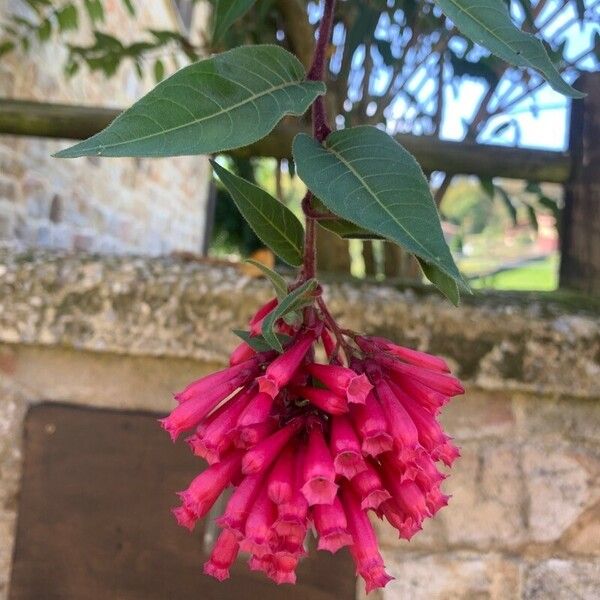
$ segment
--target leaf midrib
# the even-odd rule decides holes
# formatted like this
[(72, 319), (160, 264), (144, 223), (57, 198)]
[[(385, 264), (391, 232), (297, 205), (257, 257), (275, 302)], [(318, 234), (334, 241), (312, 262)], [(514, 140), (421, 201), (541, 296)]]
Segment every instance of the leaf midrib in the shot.
[[(274, 92), (290, 87), (298, 86), (309, 82), (304, 82), (300, 80), (298, 81), (288, 82), (271, 88), (248, 98), (243, 101), (211, 114), (177, 126), (162, 130), (158, 132), (120, 142), (109, 144), (98, 144), (87, 149), (92, 150), (96, 148), (108, 149), (118, 147), (124, 145), (141, 142), (154, 137), (165, 135), (184, 128), (196, 125), (202, 122), (222, 115), (246, 104), (251, 103), (260, 98), (266, 95), (270, 95)], [(131, 114), (127, 116), (136, 116)]]
[[(517, 52), (511, 45), (496, 34), (493, 29), (490, 29), (471, 12), (464, 8), (455, 0), (446, 0), (455, 6), (458, 11), (464, 13), (498, 41), (502, 45), (512, 52), (526, 60), (529, 64), (533, 64), (530, 60), (522, 54), (517, 54)], [(523, 35), (529, 39), (529, 34), (518, 29), (513, 22), (514, 30)], [(507, 15), (510, 22), (513, 23), (509, 15)], [(535, 36), (531, 36), (536, 40)]]
[(414, 241), (417, 246), (421, 248), (425, 255), (431, 260), (438, 261), (439, 259), (431, 254), (395, 217), (384, 204), (380, 202), (376, 194), (357, 171), (353, 168), (351, 164), (345, 160), (343, 156), (328, 146), (327, 150), (337, 157), (361, 183), (367, 190), (377, 203), (405, 233), (408, 237)]
[(284, 240), (288, 241), (290, 245), (294, 250), (298, 250), (298, 248), (293, 240), (287, 236), (285, 230), (281, 229), (274, 223), (268, 217), (266, 213), (262, 212), (257, 204), (247, 195), (241, 189), (235, 182), (233, 185), (244, 199), (261, 215), (264, 219), (273, 225), (273, 229), (279, 232)]

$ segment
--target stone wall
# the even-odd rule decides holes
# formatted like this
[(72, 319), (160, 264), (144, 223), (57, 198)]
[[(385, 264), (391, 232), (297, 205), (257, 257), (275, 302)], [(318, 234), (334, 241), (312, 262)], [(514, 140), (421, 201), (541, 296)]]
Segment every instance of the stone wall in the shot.
[[(49, 248), (97, 252), (102, 254), (127, 253), (158, 255), (177, 251), (202, 252), (207, 194), (210, 174), (207, 160), (203, 157), (183, 157), (163, 160), (82, 158), (70, 160), (53, 159), (50, 155), (72, 142), (1, 136), (0, 141), (0, 245), (16, 248)], [(25, 100), (120, 107), (128, 106), (152, 87), (151, 78), (140, 81), (131, 64), (123, 65), (111, 80), (84, 67), (72, 78), (66, 79), (62, 72), (66, 51), (63, 44), (56, 42), (39, 45), (34, 39), (29, 54), (15, 53), (0, 59), (0, 96)], [(147, 28), (166, 29), (178, 27), (172, 1), (136, 2), (138, 13), (135, 19), (127, 18), (121, 0), (106, 1), (106, 22), (98, 28), (128, 42), (141, 40)], [(24, 0), (8, 0), (0, 4), (0, 19), (14, 13), (29, 16)], [(67, 37), (71, 43), (90, 43), (90, 33), (83, 8), (80, 14), (82, 30)], [(172, 62), (168, 59), (165, 64), (172, 69)]]
[[(467, 383), (467, 395), (456, 399), (445, 411), (444, 424), (463, 452), (444, 488), (453, 499), (410, 543), (396, 540), (394, 531), (380, 526), (380, 537), (389, 569), (396, 578), (378, 597), (386, 600), (513, 599), (594, 599), (600, 586), (600, 395), (597, 384), (600, 373), (600, 314), (591, 310), (574, 310), (552, 300), (478, 296), (457, 310), (437, 296), (413, 290), (334, 284), (325, 287), (334, 314), (348, 327), (388, 335), (421, 349), (443, 354)], [(35, 255), (8, 258), (0, 262), (0, 578), (0, 599), (6, 590), (18, 496), (22, 420), (28, 404), (43, 399), (96, 406), (166, 411), (171, 407), (170, 393), (193, 378), (224, 363), (235, 338), (229, 331), (243, 325), (253, 307), (271, 294), (267, 283), (248, 279), (234, 268), (182, 261)]]

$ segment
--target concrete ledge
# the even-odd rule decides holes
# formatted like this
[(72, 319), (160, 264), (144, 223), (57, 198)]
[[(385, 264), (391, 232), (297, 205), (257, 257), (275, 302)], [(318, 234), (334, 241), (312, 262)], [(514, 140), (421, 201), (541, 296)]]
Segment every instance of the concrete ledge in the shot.
[[(180, 259), (114, 258), (36, 253), (0, 257), (0, 343), (57, 346), (91, 351), (144, 356), (183, 358), (223, 364), (236, 339), (230, 329), (243, 326), (255, 307), (271, 295), (269, 283), (244, 277), (235, 266), (187, 261)], [(600, 375), (600, 314), (529, 296), (474, 297), (457, 310), (435, 294), (411, 289), (400, 290), (386, 286), (343, 282), (325, 285), (327, 299), (335, 315), (346, 327), (390, 337), (408, 345), (447, 357), (461, 377), (487, 389), (507, 389), (598, 398), (597, 380)]]

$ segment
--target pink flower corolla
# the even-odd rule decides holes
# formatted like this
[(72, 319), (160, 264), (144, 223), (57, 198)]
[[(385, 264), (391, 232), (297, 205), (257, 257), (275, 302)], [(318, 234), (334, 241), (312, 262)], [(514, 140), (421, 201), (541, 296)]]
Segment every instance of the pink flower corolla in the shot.
[(412, 365), (442, 372), (449, 372), (450, 370), (445, 360), (439, 357), (416, 350), (397, 345), (391, 341), (381, 337), (371, 337), (357, 336), (355, 339), (358, 345), (367, 352), (371, 352), (378, 349), (389, 353), (398, 358)]
[(284, 386), (288, 384), (313, 344), (316, 336), (314, 331), (309, 330), (305, 332), (288, 348), (278, 357), (270, 363), (266, 370), (264, 375), (258, 378), (258, 382), (260, 391), (268, 394), (274, 398)]
[(295, 477), (294, 479), (295, 453), (292, 445), (288, 445), (280, 455), (270, 473), (268, 481), (268, 495), (272, 501), (279, 505), (290, 501), (294, 492)]
[(348, 530), (348, 525), (346, 515), (340, 499), (336, 496), (332, 505), (322, 504), (318, 504), (312, 507), (312, 514), (315, 527), (319, 537), (318, 546), (318, 550), (324, 550), (334, 553), (341, 548), (352, 544), (353, 540)]
[(331, 391), (326, 389), (307, 386), (290, 386), (290, 392), (302, 399), (306, 399), (312, 404), (324, 412), (331, 415), (339, 415), (347, 413), (349, 409), (346, 398), (338, 395)]
[(342, 488), (342, 501), (347, 518), (350, 533), (353, 539), (353, 543), (350, 548), (351, 554), (354, 560), (357, 572), (362, 576), (365, 581), (367, 593), (377, 588), (383, 587), (393, 578), (386, 573), (384, 564), (379, 550), (375, 533), (366, 513), (360, 506), (358, 499), (347, 484)]
[(194, 479), (186, 490), (179, 493), (182, 503), (182, 509), (174, 509), (174, 513), (180, 523), (188, 527), (193, 526), (192, 520), (195, 521), (206, 515), (217, 499), (223, 491), (239, 473), (242, 456), (242, 452), (237, 450), (231, 452), (219, 462), (209, 467)]
[(368, 379), (365, 374), (358, 374), (350, 369), (339, 365), (327, 365), (315, 363), (311, 363), (306, 366), (306, 370), (313, 376), (335, 393), (346, 397), (349, 403), (364, 404), (367, 396), (373, 386)]
[(362, 453), (360, 441), (348, 416), (342, 415), (331, 418), (330, 435), (330, 449), (334, 462), (334, 466), (336, 473), (350, 479), (367, 468)]
[(211, 420), (208, 426), (198, 431), (186, 440), (195, 454), (204, 458), (211, 464), (217, 461), (222, 453), (233, 444), (235, 434), (234, 432), (239, 418), (253, 395), (253, 388), (241, 390), (220, 408), (215, 418)]
[(351, 408), (351, 416), (356, 429), (360, 435), (363, 454), (372, 456), (376, 456), (384, 452), (391, 450), (394, 444), (394, 440), (391, 434), (388, 430), (388, 425), (386, 417), (380, 404), (374, 393), (370, 392), (366, 399), (365, 405), (356, 405)]
[(242, 462), (242, 471), (244, 474), (255, 473), (267, 468), (277, 457), (280, 452), (301, 427), (303, 423), (302, 419), (295, 419), (277, 432), (263, 440), (246, 452)]
[[(313, 307), (304, 310), (304, 320), (274, 323), (275, 332), (289, 335), (282, 353), (255, 353), (249, 345), (240, 344), (231, 355), (229, 368), (195, 382), (178, 395), (179, 405), (162, 424), (175, 438), (183, 430), (195, 429), (187, 440), (194, 452), (210, 464), (181, 495), (182, 505), (172, 511), (180, 525), (192, 529), (230, 485), (234, 488), (217, 523), (222, 530), (203, 571), (220, 580), (226, 579), (239, 551), (250, 554), (248, 565), (279, 584), (295, 583), (297, 566), (307, 552), (306, 538), (313, 531), (318, 539), (318, 548), (333, 553), (348, 545), (359, 575), (365, 580), (367, 591), (384, 586), (391, 578), (386, 572), (369, 517), (371, 512), (394, 527), (401, 539), (411, 539), (422, 527), (424, 520), (436, 514), (450, 499), (441, 489), (446, 476), (438, 469), (439, 461), (451, 465), (459, 453), (436, 419), (451, 397), (463, 392), (460, 382), (449, 374), (444, 360), (398, 346), (387, 340), (354, 335), (332, 324), (330, 318)], [(258, 310), (251, 323), (251, 335), (259, 335), (264, 318), (278, 303), (274, 299)], [(315, 363), (315, 357), (322, 357), (321, 344), (328, 364)]]
[(304, 463), (302, 492), (311, 506), (317, 504), (332, 504), (336, 495), (338, 486), (335, 482), (336, 474), (334, 464), (320, 424), (311, 424), (308, 434), (308, 443)]
[(377, 510), (383, 502), (391, 498), (391, 495), (383, 483), (375, 467), (370, 462), (366, 462), (364, 470), (359, 473), (352, 479), (351, 484), (353, 489), (361, 500), (361, 508), (364, 510), (372, 509)]
[(165, 418), (160, 420), (161, 425), (175, 441), (182, 432), (196, 427), (218, 404), (240, 388), (253, 381), (255, 377), (260, 371), (261, 357), (257, 357), (239, 365), (225, 369), (214, 383), (207, 386), (202, 379), (191, 386), (178, 395), (181, 403)]
[(230, 530), (224, 528), (221, 532), (215, 543), (209, 559), (204, 565), (204, 573), (214, 577), (220, 581), (223, 581), (229, 578), (229, 570), (238, 555), (239, 549), (239, 544), (236, 535)]

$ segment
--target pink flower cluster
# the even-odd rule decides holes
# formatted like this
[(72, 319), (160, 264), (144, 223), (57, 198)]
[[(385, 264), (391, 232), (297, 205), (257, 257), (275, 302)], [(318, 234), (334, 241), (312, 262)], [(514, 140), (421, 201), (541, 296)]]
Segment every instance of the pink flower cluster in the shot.
[[(249, 567), (263, 572), (277, 583), (295, 583), (297, 562), (305, 555), (306, 535), (310, 527), (318, 538), (318, 548), (333, 553), (347, 545), (368, 591), (384, 586), (391, 578), (385, 571), (368, 511), (389, 522), (407, 540), (421, 529), (424, 518), (432, 516), (449, 501), (440, 486), (445, 477), (437, 468), (438, 461), (450, 466), (460, 454), (435, 418), (450, 398), (464, 391), (441, 358), (399, 346), (383, 338), (361, 336), (339, 329), (330, 316), (307, 308), (303, 324), (293, 327), (281, 321), (278, 329), (292, 336), (282, 353), (257, 353), (244, 341), (231, 355), (230, 367), (196, 381), (176, 396), (179, 405), (161, 423), (174, 440), (184, 431), (194, 430), (187, 440), (193, 452), (211, 465), (193, 480), (187, 489), (179, 494), (182, 504), (173, 510), (178, 523), (192, 530), (196, 521), (205, 516), (227, 487), (235, 488), (217, 522), (222, 529), (203, 571), (221, 580), (229, 577), (229, 569), (240, 551), (250, 553)], [(278, 303), (274, 299), (259, 310), (250, 322), (250, 333), (258, 336), (262, 320)], [(317, 363), (315, 353), (321, 344), (328, 364)]]

